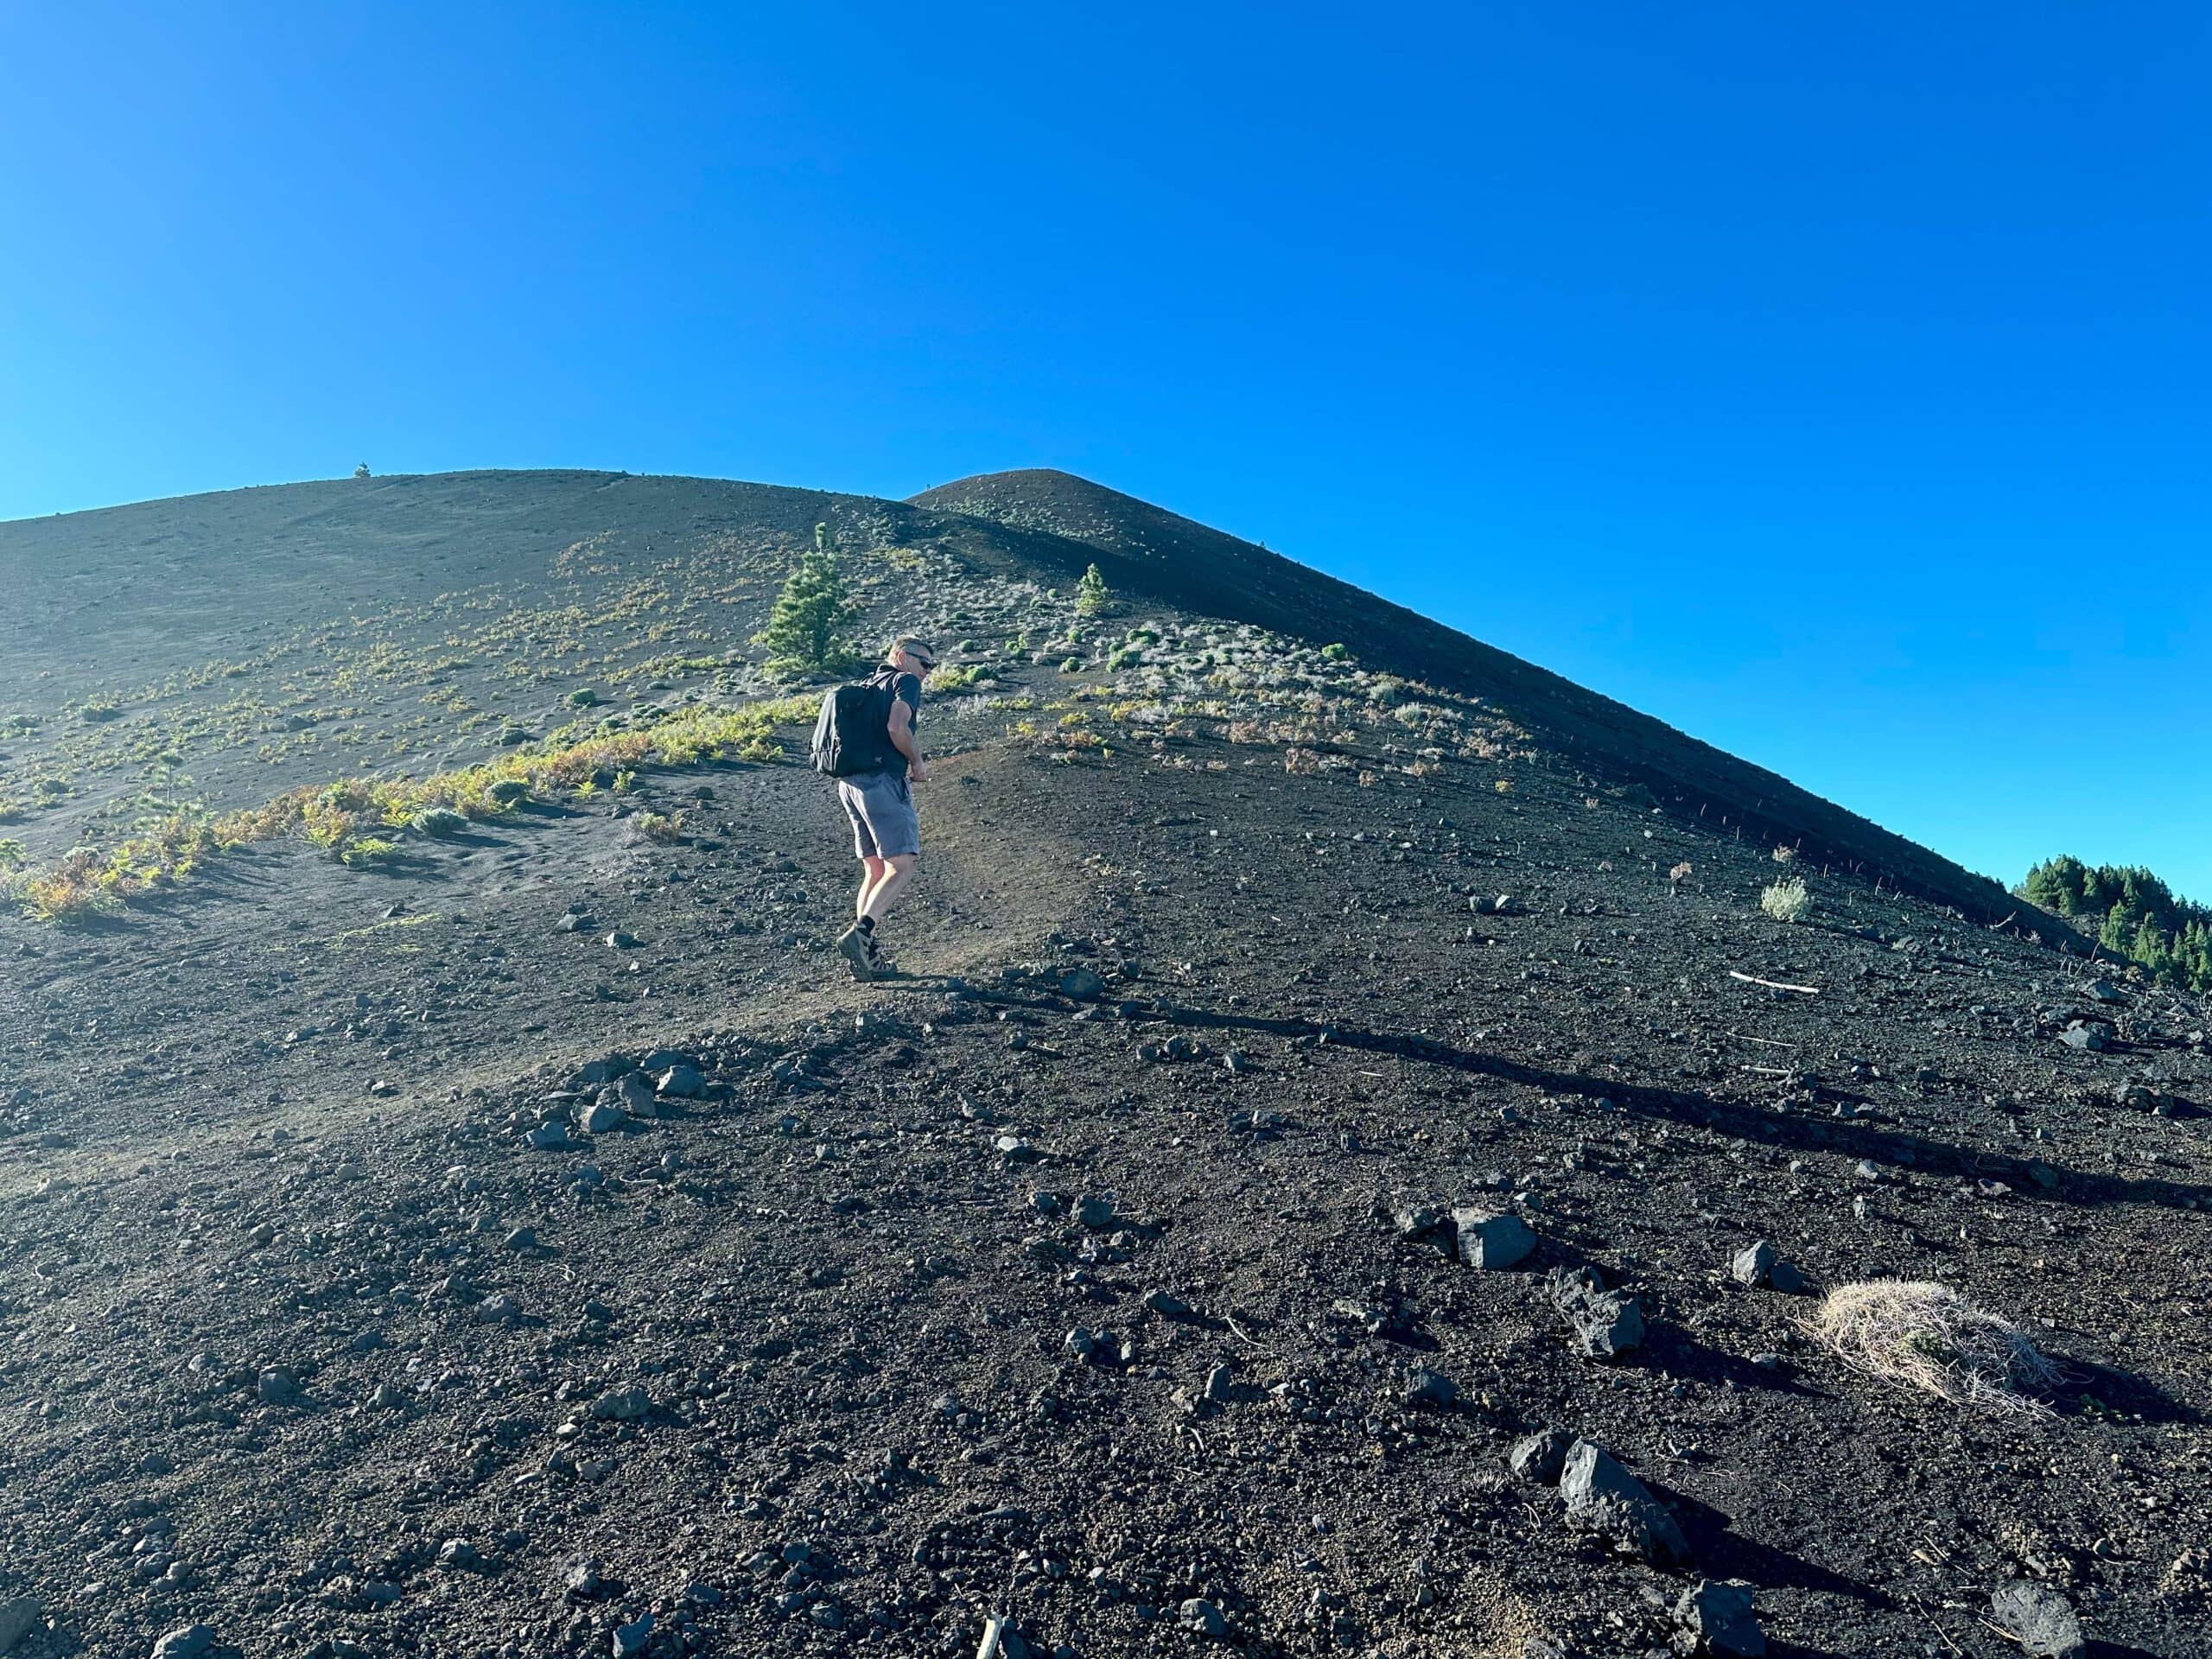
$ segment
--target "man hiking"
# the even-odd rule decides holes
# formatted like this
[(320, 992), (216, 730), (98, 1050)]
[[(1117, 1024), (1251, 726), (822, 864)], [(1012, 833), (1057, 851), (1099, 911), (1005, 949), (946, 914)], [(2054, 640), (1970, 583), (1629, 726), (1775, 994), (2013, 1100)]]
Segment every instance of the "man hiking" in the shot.
[[(856, 755), (861, 771), (836, 766), (837, 794), (853, 825), (855, 850), (864, 871), (855, 902), (856, 920), (836, 942), (856, 978), (871, 979), (895, 971), (881, 955), (877, 926), (909, 884), (919, 851), (918, 824), (910, 785), (925, 781), (926, 770), (916, 735), (924, 676), (936, 664), (935, 652), (925, 641), (906, 634), (891, 645), (883, 664), (866, 683), (867, 701), (852, 700), (865, 726), (882, 721), (881, 731), (864, 730), (854, 734), (856, 747), (863, 741), (874, 751)], [(842, 741), (844, 715), (831, 705), (841, 694), (833, 692), (824, 706), (823, 722), (837, 724)]]

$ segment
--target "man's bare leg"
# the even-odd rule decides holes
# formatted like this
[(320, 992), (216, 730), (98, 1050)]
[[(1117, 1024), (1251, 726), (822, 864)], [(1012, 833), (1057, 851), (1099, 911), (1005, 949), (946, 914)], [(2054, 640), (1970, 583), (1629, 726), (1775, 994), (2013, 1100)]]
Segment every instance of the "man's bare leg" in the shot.
[(916, 855), (902, 855), (882, 861), (887, 867), (885, 874), (866, 897), (860, 913), (870, 921), (880, 921), (900, 896), (912, 879), (917, 861)]
[(886, 861), (874, 857), (863, 858), (864, 874), (856, 896), (855, 907), (855, 920), (868, 914), (869, 901), (875, 889), (886, 878), (888, 873)]

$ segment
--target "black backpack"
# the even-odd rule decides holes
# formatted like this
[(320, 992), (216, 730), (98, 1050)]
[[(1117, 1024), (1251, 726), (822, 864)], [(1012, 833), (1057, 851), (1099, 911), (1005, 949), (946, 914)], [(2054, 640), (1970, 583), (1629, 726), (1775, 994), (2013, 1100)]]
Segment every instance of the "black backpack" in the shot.
[(812, 741), (812, 765), (818, 772), (841, 779), (887, 769), (893, 753), (887, 728), (899, 671), (887, 665), (866, 680), (834, 687), (823, 696)]

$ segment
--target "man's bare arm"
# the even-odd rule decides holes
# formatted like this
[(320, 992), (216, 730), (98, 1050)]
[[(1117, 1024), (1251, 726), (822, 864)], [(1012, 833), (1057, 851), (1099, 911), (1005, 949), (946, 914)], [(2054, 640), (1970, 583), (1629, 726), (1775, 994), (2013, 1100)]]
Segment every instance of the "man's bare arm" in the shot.
[(893, 698), (887, 724), (887, 734), (893, 746), (908, 762), (910, 779), (918, 782), (925, 780), (925, 772), (924, 759), (912, 729), (912, 710), (903, 699)]

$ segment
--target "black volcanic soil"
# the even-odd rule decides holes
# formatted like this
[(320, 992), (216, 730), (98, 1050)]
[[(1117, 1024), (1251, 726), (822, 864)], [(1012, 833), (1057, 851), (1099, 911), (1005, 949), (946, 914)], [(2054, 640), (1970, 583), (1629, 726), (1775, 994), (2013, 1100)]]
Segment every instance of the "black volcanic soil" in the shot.
[[(886, 936), (905, 977), (856, 986), (824, 948), (849, 910), (849, 844), (825, 785), (791, 764), (649, 772), (623, 797), (548, 800), (372, 874), (283, 843), (226, 855), (173, 894), (78, 930), (0, 921), (0, 1598), (34, 1597), (41, 1618), (13, 1653), (136, 1655), (194, 1621), (250, 1656), (974, 1652), (995, 1614), (1039, 1654), (1644, 1655), (1669, 1642), (1667, 1605), (1700, 1576), (1746, 1582), (1774, 1654), (2009, 1656), (1988, 1598), (2015, 1577), (2063, 1594), (2104, 1655), (2207, 1651), (2209, 1062), (2202, 1006), (1802, 858), (1815, 908), (1796, 926), (1760, 914), (1773, 847), (1541, 752), (1407, 771), (1389, 718), (1340, 744), (1354, 765), (1287, 771), (1285, 743), (1213, 726), (1059, 750), (1052, 701), (1111, 676), (1012, 664), (994, 696), (931, 705), (924, 876)], [(1821, 1287), (1878, 1274), (1942, 1280), (2020, 1324), (2066, 1370), (2039, 1415), (1968, 1410), (1853, 1374), (1801, 1333)], [(1510, 1475), (1511, 1441), (1549, 1424), (1605, 1444), (1672, 1510), (1695, 1566), (1646, 1567), (1567, 1528), (1557, 1497)], [(1552, 1268), (1587, 1266), (1638, 1297), (1650, 1336), (1611, 1363), (1571, 1353), (1541, 1286)], [(1524, 1217), (1540, 1245), (1520, 1268), (1482, 1273), (1397, 1234), (1398, 1206), (1481, 1203)], [(991, 622), (1044, 601), (982, 566), (930, 598)], [(1759, 1237), (1802, 1268), (1812, 1294), (1740, 1287), (1729, 1258)], [(631, 1108), (558, 1150), (527, 1141), (606, 1096)], [(682, 845), (633, 833), (644, 807), (689, 813)], [(1408, 1402), (1421, 1371), (1457, 1385), (1448, 1405)], [(2107, 1023), (2101, 1052), (2060, 1040), (2074, 1019)], [(694, 1066), (666, 1099), (621, 1079)], [(1184, 1628), (1187, 1601), (1219, 1613), (1217, 1636)]]

